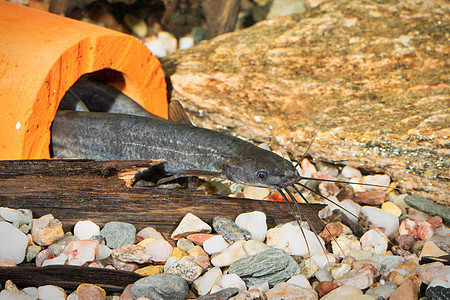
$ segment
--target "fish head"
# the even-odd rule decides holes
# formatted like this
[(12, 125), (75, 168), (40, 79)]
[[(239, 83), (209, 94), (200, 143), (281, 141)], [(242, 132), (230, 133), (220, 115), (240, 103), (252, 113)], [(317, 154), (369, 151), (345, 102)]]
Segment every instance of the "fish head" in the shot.
[(253, 146), (238, 154), (238, 156), (233, 159), (228, 160), (229, 164), (224, 168), (225, 176), (230, 180), (234, 182), (251, 186), (275, 188), (280, 187), (285, 187), (291, 185), (300, 180), (300, 176), (294, 166), (289, 160), (285, 159), (277, 154), (260, 148), (256, 146)]

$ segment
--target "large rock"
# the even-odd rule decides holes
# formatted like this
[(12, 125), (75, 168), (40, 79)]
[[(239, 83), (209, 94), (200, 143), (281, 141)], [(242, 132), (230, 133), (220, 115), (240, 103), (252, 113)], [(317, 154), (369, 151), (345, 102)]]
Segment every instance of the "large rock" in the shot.
[(324, 1), (306, 13), (277, 18), (261, 22), (246, 30), (225, 34), (164, 58), (162, 65), (173, 86), (173, 98), (182, 99), (196, 125), (216, 129), (225, 129), (249, 139), (286, 147), (295, 157), (300, 158), (321, 122), (320, 130), (310, 152), (311, 156), (387, 173), (406, 190), (442, 203), (448, 203), (450, 188), (447, 171), (449, 167), (447, 146), (449, 133), (448, 81), (447, 50), (449, 7), (444, 0), (416, 2), (382, 2), (345, 0), (347, 1)]

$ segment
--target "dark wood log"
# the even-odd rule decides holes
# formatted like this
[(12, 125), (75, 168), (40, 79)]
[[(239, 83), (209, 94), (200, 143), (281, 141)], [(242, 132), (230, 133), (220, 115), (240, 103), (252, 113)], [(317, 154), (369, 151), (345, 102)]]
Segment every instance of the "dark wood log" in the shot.
[(204, 11), (208, 28), (208, 37), (212, 38), (221, 34), (233, 31), (235, 27), (239, 10), (240, 5), (240, 1), (236, 0), (224, 0), (220, 1), (212, 0), (202, 0), (202, 7)]
[(45, 285), (55, 285), (70, 290), (76, 289), (80, 284), (85, 283), (95, 284), (100, 286), (108, 292), (122, 292), (127, 285), (135, 282), (143, 276), (133, 272), (122, 271), (107, 269), (72, 266), (49, 266), (40, 268), (32, 267), (0, 267), (0, 282), (3, 283), (7, 280), (11, 280), (20, 287), (38, 286)]
[[(119, 179), (118, 174), (125, 169), (145, 167), (151, 165), (152, 161), (106, 161), (102, 162), (85, 160), (58, 160), (36, 160), (0, 161), (0, 206), (15, 208), (27, 208), (32, 210), (35, 218), (50, 213), (56, 218), (62, 221), (64, 229), (68, 230), (79, 220), (89, 219), (101, 226), (110, 221), (119, 221), (131, 223), (139, 230), (147, 226), (153, 226), (168, 238), (186, 212), (191, 212), (207, 222), (211, 222), (215, 216), (221, 216), (233, 219), (240, 213), (258, 210), (266, 214), (269, 228), (285, 222), (293, 221), (293, 217), (285, 203), (237, 198), (229, 198), (216, 195), (206, 195), (201, 191), (186, 189), (175, 189), (126, 187), (124, 180)], [(308, 210), (305, 206), (309, 220), (317, 220), (314, 216), (315, 212)], [(318, 222), (314, 222), (313, 226), (318, 229), (324, 227)], [(321, 209), (324, 205), (314, 205), (316, 211)]]

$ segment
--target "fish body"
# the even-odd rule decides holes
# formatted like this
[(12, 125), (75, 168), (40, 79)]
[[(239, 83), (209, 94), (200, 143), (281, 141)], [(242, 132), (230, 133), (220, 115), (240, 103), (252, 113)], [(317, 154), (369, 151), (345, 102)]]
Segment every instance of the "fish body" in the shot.
[(226, 178), (234, 182), (259, 187), (284, 187), (299, 179), (299, 175), (291, 162), (272, 152), (268, 151), (236, 137), (212, 130), (151, 118), (130, 115), (86, 112), (68, 111), (58, 111), (52, 124), (52, 150), (54, 156), (62, 158), (76, 158), (101, 160), (116, 159), (129, 160), (152, 159), (166, 159), (164, 170), (170, 174), (215, 176)]

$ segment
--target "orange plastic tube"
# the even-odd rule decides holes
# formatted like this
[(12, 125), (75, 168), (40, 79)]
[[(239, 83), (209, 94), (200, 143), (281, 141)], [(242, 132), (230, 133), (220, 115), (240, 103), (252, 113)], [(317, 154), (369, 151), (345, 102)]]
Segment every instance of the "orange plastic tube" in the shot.
[(0, 101), (1, 105), (0, 118), (0, 159), (16, 159), (49, 158), (50, 127), (61, 99), (69, 88), (81, 75), (102, 70), (109, 70), (122, 75), (120, 83), (110, 82), (151, 112), (162, 117), (167, 117), (167, 99), (164, 75), (159, 62), (141, 41), (131, 36), (100, 27), (14, 4), (0, 0)]

